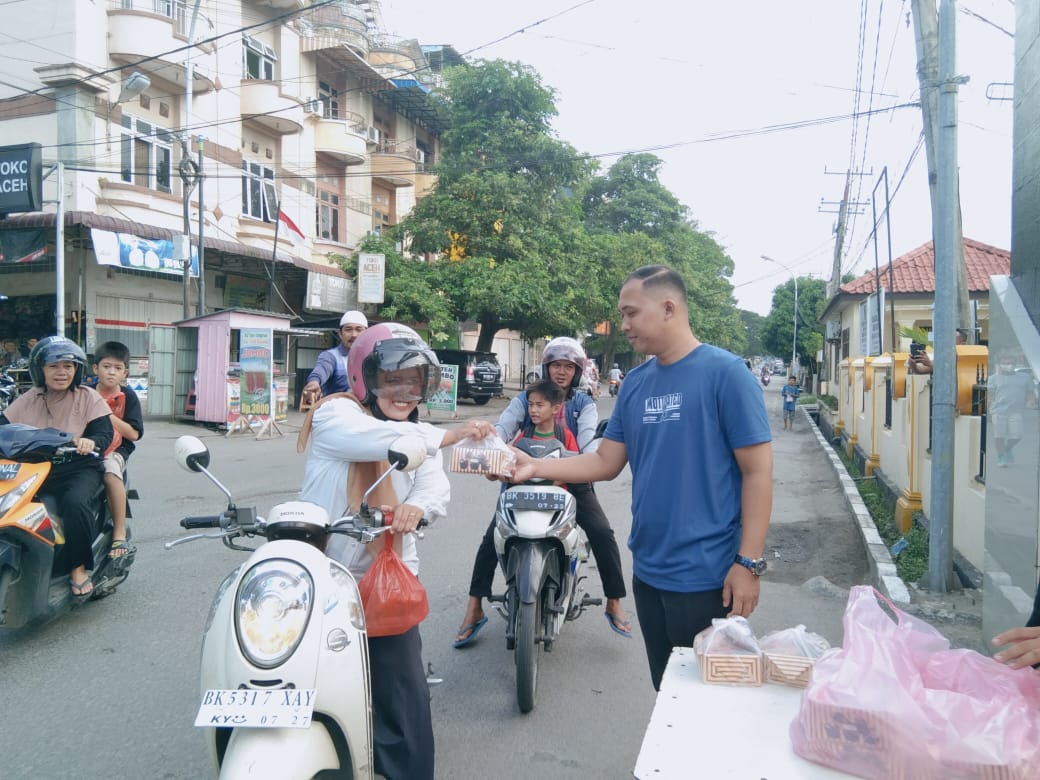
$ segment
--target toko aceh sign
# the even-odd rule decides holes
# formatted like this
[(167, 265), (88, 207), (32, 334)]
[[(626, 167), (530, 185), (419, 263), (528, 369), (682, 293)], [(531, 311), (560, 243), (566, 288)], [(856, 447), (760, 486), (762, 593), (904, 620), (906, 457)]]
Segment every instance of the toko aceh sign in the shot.
[(42, 210), (42, 168), (41, 145), (37, 143), (0, 147), (0, 215), (25, 212), (36, 212)]

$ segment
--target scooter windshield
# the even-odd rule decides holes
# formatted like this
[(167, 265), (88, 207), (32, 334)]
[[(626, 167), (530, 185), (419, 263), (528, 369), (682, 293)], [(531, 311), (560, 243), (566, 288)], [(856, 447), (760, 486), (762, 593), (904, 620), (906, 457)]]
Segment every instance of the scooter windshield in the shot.
[(59, 446), (71, 445), (73, 436), (65, 432), (54, 428), (36, 428), (32, 426), (16, 423), (0, 425), (0, 457), (27, 462), (50, 460)]

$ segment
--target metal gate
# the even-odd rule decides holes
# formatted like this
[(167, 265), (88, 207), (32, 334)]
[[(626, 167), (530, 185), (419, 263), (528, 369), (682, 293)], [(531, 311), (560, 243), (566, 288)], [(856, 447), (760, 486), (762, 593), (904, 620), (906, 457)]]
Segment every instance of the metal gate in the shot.
[(176, 326), (158, 325), (149, 325), (149, 370), (147, 414), (154, 417), (173, 417), (175, 413), (175, 365), (177, 330)]

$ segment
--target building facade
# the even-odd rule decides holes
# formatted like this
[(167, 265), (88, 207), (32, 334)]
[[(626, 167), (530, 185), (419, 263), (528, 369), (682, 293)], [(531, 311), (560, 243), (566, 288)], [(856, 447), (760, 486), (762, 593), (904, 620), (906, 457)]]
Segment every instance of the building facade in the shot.
[[(442, 68), (462, 62), (451, 48), (391, 38), (381, 30), (378, 2), (341, 0), (306, 9), (292, 0), (102, 0), (90, 3), (35, 0), (31, 16), (19, 3), (0, 7), (0, 24), (19, 31), (20, 42), (7, 45), (6, 83), (0, 86), (0, 145), (40, 143), (44, 165), (44, 211), (0, 219), (0, 337), (23, 340), (53, 333), (59, 324), (89, 352), (102, 341), (115, 338), (130, 345), (137, 372), (147, 372), (151, 328), (232, 307), (289, 315), (299, 323), (331, 318), (356, 305), (356, 290), (335, 259), (353, 253), (362, 239), (397, 223), (431, 187), (443, 121), (429, 92), (440, 83)], [(332, 337), (276, 335), (276, 366), (293, 378)], [(190, 252), (191, 269), (185, 282), (184, 268)]]

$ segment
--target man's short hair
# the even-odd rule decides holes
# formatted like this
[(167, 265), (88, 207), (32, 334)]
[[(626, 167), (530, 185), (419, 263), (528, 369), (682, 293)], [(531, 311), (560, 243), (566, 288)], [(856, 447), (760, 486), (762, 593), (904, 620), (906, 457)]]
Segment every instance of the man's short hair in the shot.
[(528, 398), (533, 394), (537, 394), (543, 397), (553, 406), (564, 402), (564, 391), (554, 382), (550, 379), (541, 379), (529, 385), (525, 392)]
[(640, 280), (644, 288), (668, 289), (677, 294), (681, 301), (685, 304), (687, 297), (687, 289), (682, 277), (672, 268), (662, 265), (652, 265), (639, 268), (629, 274), (624, 283), (635, 280)]
[(97, 347), (94, 353), (94, 363), (98, 364), (104, 359), (113, 359), (121, 362), (129, 369), (130, 353), (128, 347), (123, 343), (116, 341), (109, 341), (103, 343)]

